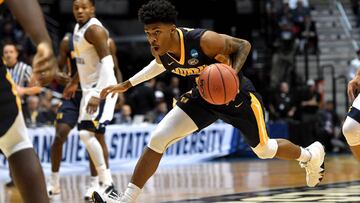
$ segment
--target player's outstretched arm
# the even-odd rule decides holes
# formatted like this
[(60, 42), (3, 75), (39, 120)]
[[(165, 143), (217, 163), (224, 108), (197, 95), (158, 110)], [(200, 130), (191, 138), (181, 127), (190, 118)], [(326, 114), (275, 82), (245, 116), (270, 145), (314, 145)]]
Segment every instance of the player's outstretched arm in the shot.
[(45, 85), (52, 81), (53, 78), (57, 69), (57, 63), (53, 51), (50, 37), (46, 29), (42, 11), (37, 1), (35, 0), (12, 0), (6, 2), (13, 15), (15, 15), (17, 19), (26, 32), (30, 36), (32, 40), (37, 46), (37, 52), (34, 58), (32, 68), (33, 66), (33, 73), (36, 78), (40, 83), (41, 85)]
[(100, 94), (102, 99), (104, 99), (108, 94), (112, 93), (112, 97), (114, 94), (119, 93), (126, 92), (129, 88), (148, 80), (149, 80), (164, 72), (166, 70), (164, 66), (160, 64), (154, 58), (154, 60), (149, 63), (149, 64), (136, 74), (129, 79), (119, 84), (110, 86), (102, 90)]

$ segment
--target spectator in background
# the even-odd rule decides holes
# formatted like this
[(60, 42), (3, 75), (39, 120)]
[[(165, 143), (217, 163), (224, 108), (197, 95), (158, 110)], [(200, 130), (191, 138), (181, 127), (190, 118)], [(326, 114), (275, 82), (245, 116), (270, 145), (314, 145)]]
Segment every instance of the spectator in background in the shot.
[(6, 66), (6, 67), (12, 78), (15, 83), (18, 94), (21, 96), (22, 100), (23, 112), (26, 117), (26, 107), (24, 97), (27, 96), (31, 95), (35, 95), (41, 92), (42, 88), (37, 86), (30, 86), (32, 85), (31, 78), (32, 70), (31, 66), (28, 65), (23, 62), (18, 60), (19, 54), (19, 53), (15, 44), (11, 43), (6, 43), (3, 48), (3, 56), (5, 60)]
[(293, 97), (291, 95), (289, 86), (287, 82), (281, 82), (272, 99), (271, 98), (271, 102), (269, 105), (270, 114), (270, 118), (273, 120), (282, 119), (292, 119), (296, 110), (296, 108)]
[[(312, 54), (316, 54), (318, 50), (318, 42), (316, 26), (314, 21), (312, 20), (310, 15), (306, 15), (304, 19), (304, 22), (300, 28), (300, 33), (301, 31), (300, 38), (300, 45), (299, 43), (300, 49), (299, 47), (300, 52), (302, 52), (306, 49), (308, 53)], [(307, 50), (305, 47), (306, 43), (307, 45)]]
[(360, 0), (351, 0), (353, 12), (356, 17), (356, 27), (359, 27), (360, 25)]
[(159, 101), (156, 106), (154, 110), (151, 111), (146, 115), (148, 122), (153, 123), (159, 123), (165, 116), (168, 112), (167, 103), (164, 101)]
[(333, 144), (339, 143), (343, 142), (341, 146), (346, 146), (345, 142), (341, 141), (337, 135), (339, 134), (340, 130), (340, 121), (339, 117), (335, 111), (334, 110), (334, 106), (332, 101), (326, 101), (324, 107), (325, 108), (320, 109), (318, 114), (319, 114), (320, 127), (320, 131), (318, 139), (325, 147), (326, 151), (334, 151), (336, 146), (333, 146)]
[(178, 77), (174, 76), (173, 75), (170, 79), (170, 84), (164, 88), (163, 93), (164, 91), (164, 99), (167, 105), (167, 109), (171, 109), (173, 106), (174, 99), (178, 99), (180, 95), (180, 87), (179, 89), (180, 80)]
[(133, 123), (132, 112), (131, 106), (127, 104), (123, 104), (121, 108), (121, 111), (119, 112), (114, 113), (114, 124), (131, 124)]
[(28, 113), (27, 117), (24, 118), (27, 127), (35, 127), (37, 126), (37, 122), (39, 114), (39, 106), (40, 100), (39, 102), (39, 97), (35, 96), (31, 96), (27, 98), (27, 105)]
[(141, 85), (135, 88), (130, 96), (129, 101), (131, 106), (133, 110), (133, 115), (144, 115), (148, 112), (154, 109), (156, 101), (155, 95), (156, 79), (152, 79), (144, 83), (144, 85)]
[(292, 9), (296, 9), (298, 6), (300, 2), (303, 6), (303, 7), (308, 8), (309, 8), (309, 1), (307, 0), (284, 0), (284, 4), (286, 2), (288, 2), (290, 8)]

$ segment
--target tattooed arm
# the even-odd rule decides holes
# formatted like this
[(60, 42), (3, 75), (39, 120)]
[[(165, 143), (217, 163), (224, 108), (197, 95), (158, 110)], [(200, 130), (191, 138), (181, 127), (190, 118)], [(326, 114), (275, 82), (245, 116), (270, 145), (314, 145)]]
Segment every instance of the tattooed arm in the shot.
[(211, 31), (206, 31), (201, 38), (200, 45), (202, 49), (206, 55), (217, 60), (222, 63), (225, 63), (232, 66), (238, 73), (243, 66), (249, 53), (251, 49), (251, 46), (249, 42), (243, 39), (236, 38), (223, 34), (219, 34), (215, 32)]

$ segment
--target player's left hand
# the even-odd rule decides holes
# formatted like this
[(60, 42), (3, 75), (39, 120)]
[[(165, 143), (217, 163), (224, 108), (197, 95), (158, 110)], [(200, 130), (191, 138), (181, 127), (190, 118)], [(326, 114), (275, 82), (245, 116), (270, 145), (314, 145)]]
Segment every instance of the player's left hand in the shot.
[(348, 83), (348, 87), (347, 91), (350, 102), (353, 102), (360, 91), (360, 77), (356, 77), (354, 78)]
[(37, 47), (37, 51), (35, 56), (34, 57), (32, 67), (34, 76), (39, 84), (42, 86), (49, 84), (53, 79), (58, 69), (58, 65), (52, 49), (50, 44), (46, 42), (41, 42)]
[(88, 114), (92, 114), (96, 112), (101, 100), (99, 100), (101, 99), (93, 96), (92, 96), (89, 101), (87, 105), (86, 110)]

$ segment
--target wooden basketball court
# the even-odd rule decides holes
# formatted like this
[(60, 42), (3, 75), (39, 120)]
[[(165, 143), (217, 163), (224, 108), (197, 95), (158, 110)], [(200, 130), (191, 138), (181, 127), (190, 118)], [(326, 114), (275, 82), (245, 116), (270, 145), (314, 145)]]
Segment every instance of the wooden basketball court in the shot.
[[(149, 180), (138, 202), (144, 203), (167, 202), (252, 202), (273, 201), (272, 198), (276, 198), (278, 202), (287, 202), (291, 201), (302, 202), (321, 202), (330, 196), (334, 199), (343, 200), (350, 198), (351, 202), (360, 202), (360, 180), (360, 166), (351, 155), (341, 155), (337, 156), (328, 156), (325, 163), (325, 176), (323, 182), (317, 187), (313, 189), (305, 187), (305, 172), (296, 161), (266, 160), (250, 159), (218, 161), (184, 165), (160, 167), (155, 176)], [(81, 175), (63, 176), (61, 179), (62, 190), (60, 198), (51, 202), (77, 203), (84, 202), (82, 198), (83, 190), (85, 186), (86, 174)], [(21, 202), (19, 195), (16, 188), (10, 189), (6, 189), (3, 182), (0, 187), (0, 203), (14, 203)], [(113, 177), (116, 185), (120, 191), (124, 189), (128, 182), (132, 173), (132, 169), (113, 171)]]

